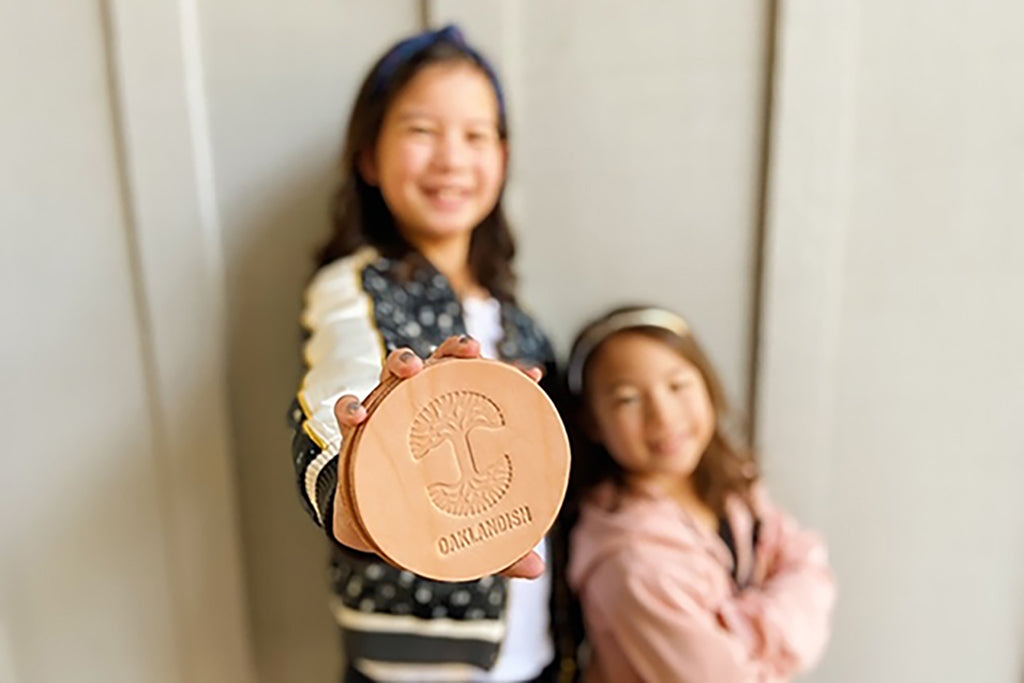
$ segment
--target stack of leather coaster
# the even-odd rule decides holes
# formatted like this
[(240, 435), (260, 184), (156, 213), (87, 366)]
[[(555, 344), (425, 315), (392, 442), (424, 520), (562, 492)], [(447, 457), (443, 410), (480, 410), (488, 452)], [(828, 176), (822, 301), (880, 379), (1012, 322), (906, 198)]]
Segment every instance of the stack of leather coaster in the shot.
[(468, 581), (501, 571), (533, 549), (553, 524), (566, 493), (571, 457), (566, 433), (554, 405), (538, 385), (516, 368), (496, 360), (441, 360), (407, 380), (388, 379), (375, 389), (363, 403), (369, 415), (346, 440), (339, 459), (339, 503), (347, 509), (357, 535), (388, 562), (419, 575), (441, 581)]

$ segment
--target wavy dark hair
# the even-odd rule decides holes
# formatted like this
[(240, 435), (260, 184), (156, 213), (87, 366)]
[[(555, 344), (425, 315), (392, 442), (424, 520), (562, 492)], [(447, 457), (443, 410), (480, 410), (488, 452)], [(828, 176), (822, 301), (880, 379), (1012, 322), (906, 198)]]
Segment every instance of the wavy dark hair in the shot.
[[(403, 261), (407, 266), (406, 273), (425, 263), (425, 259), (401, 234), (379, 188), (366, 182), (358, 167), (361, 156), (376, 145), (386, 113), (396, 97), (420, 70), (430, 65), (464, 63), (479, 69), (494, 86), (499, 105), (498, 136), (503, 143), (508, 142), (508, 128), (499, 83), (488, 63), (456, 33), (454, 38), (442, 36), (395, 65), (393, 56), (407, 41), (400, 42), (387, 51), (373, 66), (361, 85), (350, 115), (341, 157), (341, 180), (332, 202), (332, 233), (317, 254), (317, 263), (321, 266), (353, 253), (363, 246), (375, 246), (383, 255)], [(468, 266), (475, 279), (499, 300), (514, 301), (516, 279), (512, 264), (515, 253), (515, 244), (502, 207), (503, 187), (495, 206), (472, 232)]]
[[(613, 316), (623, 313), (647, 310), (649, 306), (628, 306), (615, 309), (586, 325), (573, 342), (569, 366), (582, 363), (582, 388), (576, 394), (566, 389), (566, 413), (573, 449), (573, 468), (570, 504), (575, 512), (583, 498), (599, 484), (611, 481), (621, 493), (627, 488), (626, 471), (615, 460), (603, 445), (590, 438), (588, 426), (594, 420), (587, 405), (588, 379), (591, 362), (610, 339), (626, 333), (643, 335), (664, 343), (697, 368), (706, 384), (715, 414), (715, 431), (693, 474), (696, 490), (702, 501), (720, 516), (724, 515), (726, 500), (732, 495), (738, 495), (747, 505), (751, 504), (751, 489), (760, 476), (754, 452), (738, 434), (738, 421), (727, 400), (721, 383), (701, 345), (691, 332), (681, 335), (660, 326), (644, 325), (618, 328), (593, 345), (580, 342), (592, 336), (590, 332)], [(577, 357), (585, 352), (586, 358)]]

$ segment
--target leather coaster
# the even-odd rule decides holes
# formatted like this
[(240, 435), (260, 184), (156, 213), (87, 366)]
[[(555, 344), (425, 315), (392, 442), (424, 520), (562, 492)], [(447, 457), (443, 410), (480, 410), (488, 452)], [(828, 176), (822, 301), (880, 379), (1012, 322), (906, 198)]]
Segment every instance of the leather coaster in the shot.
[[(340, 506), (347, 512), (347, 524), (335, 525), (334, 534), (344, 545), (355, 546), (359, 542), (379, 552), (372, 540), (367, 536), (358, 519), (352, 500), (349, 472), (349, 455), (359, 440), (362, 429), (358, 427), (343, 443), (339, 456), (337, 473), (338, 481), (335, 505)], [(369, 418), (373, 410), (394, 386), (402, 380), (392, 376), (377, 386), (362, 402)]]
[(343, 484), (349, 499), (343, 503), (352, 511), (361, 535), (386, 559), (421, 576), (444, 581), (464, 581), (499, 572), (529, 552), (540, 542), (556, 518), (567, 488), (570, 458), (568, 439), (555, 408), (545, 393), (522, 372), (500, 361), (474, 360), (446, 360), (427, 367), (413, 378), (380, 386), (365, 402), (369, 416), (352, 434), (339, 467), (346, 470)]

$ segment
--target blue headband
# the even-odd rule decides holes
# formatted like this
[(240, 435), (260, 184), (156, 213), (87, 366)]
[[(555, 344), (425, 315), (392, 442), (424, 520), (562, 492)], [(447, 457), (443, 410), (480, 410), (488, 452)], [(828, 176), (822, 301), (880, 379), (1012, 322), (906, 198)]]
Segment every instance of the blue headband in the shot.
[(435, 31), (425, 31), (401, 41), (392, 47), (381, 60), (372, 77), (372, 92), (375, 97), (380, 96), (402, 66), (427, 49), (441, 43), (450, 43), (469, 56), (483, 68), (493, 87), (498, 101), (500, 120), (505, 121), (505, 103), (502, 89), (496, 73), (488, 61), (475, 49), (467, 43), (461, 30), (453, 23)]

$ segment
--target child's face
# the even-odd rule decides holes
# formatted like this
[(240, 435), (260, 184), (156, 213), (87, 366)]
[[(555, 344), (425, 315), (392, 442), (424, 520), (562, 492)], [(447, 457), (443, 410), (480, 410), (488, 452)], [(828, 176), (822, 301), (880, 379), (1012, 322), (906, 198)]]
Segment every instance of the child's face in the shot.
[(504, 142), (499, 137), (498, 102), (491, 83), (479, 69), (464, 63), (441, 63), (423, 67), (398, 94), (386, 113), (376, 147), (362, 159), (360, 169), (367, 181), (377, 185), (405, 238), (418, 247), (435, 246), (455, 238), (465, 239), (496, 205), (504, 179), (506, 154)]
[(707, 387), (699, 370), (668, 345), (652, 337), (632, 332), (625, 332), (610, 337), (599, 348), (588, 369), (587, 404), (594, 422), (595, 436), (622, 467), (635, 476), (652, 480), (669, 480), (691, 476), (711, 440), (715, 427), (715, 412)]

